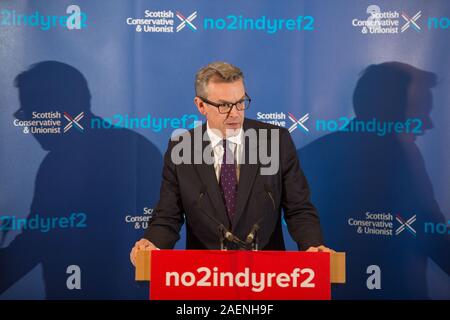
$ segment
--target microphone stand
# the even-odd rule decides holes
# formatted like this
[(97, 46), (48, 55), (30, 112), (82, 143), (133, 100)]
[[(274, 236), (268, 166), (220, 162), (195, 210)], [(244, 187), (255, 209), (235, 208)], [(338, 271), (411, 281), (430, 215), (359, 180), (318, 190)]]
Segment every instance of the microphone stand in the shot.
[(259, 246), (258, 235), (258, 231), (255, 231), (255, 235), (253, 240), (251, 244), (252, 246), (252, 250), (255, 251), (259, 251)]
[(219, 233), (220, 247), (222, 251), (226, 251), (227, 249), (227, 247), (225, 245), (225, 238), (224, 231), (225, 233), (224, 227), (223, 225), (219, 225), (218, 229), (219, 231)]

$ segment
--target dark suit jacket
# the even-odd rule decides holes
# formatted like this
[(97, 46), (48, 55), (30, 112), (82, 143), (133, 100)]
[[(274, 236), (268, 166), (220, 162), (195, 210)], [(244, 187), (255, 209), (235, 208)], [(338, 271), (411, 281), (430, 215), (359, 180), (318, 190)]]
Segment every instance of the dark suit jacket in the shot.
[[(220, 249), (218, 225), (222, 224), (235, 235), (241, 239), (245, 239), (254, 223), (258, 223), (261, 227), (258, 233), (259, 247), (263, 250), (284, 250), (281, 213), (283, 209), (289, 232), (301, 250), (323, 244), (319, 218), (315, 208), (310, 201), (310, 191), (305, 177), (300, 167), (294, 144), (288, 131), (283, 128), (245, 118), (243, 126), (245, 132), (249, 129), (279, 129), (279, 169), (275, 175), (261, 175), (260, 168), (265, 165), (259, 159), (255, 165), (248, 162), (249, 152), (258, 152), (259, 147), (246, 142), (244, 148), (247, 161), (240, 166), (236, 214), (232, 222), (228, 218), (213, 164), (175, 164), (171, 159), (172, 149), (181, 141), (170, 141), (164, 160), (163, 179), (160, 192), (160, 199), (154, 211), (154, 215), (144, 236), (158, 247), (164, 249), (172, 249), (179, 238), (179, 230), (186, 219), (186, 249)], [(212, 152), (210, 141), (205, 141), (199, 144), (190, 143), (190, 150), (197, 153), (209, 148), (206, 152)], [(201, 130), (202, 135), (206, 130), (206, 124), (186, 133), (183, 138), (192, 137), (194, 130)], [(272, 137), (270, 130), (267, 139), (258, 137), (258, 142), (270, 144)]]

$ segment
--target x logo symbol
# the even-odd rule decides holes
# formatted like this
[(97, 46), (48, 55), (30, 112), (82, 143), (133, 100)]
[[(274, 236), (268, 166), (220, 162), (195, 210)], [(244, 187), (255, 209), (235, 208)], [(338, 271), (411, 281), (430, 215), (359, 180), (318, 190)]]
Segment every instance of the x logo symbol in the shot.
[(396, 235), (400, 234), (400, 233), (406, 229), (407, 230), (412, 234), (415, 236), (416, 236), (416, 230), (411, 226), (416, 220), (416, 215), (412, 216), (411, 218), (406, 221), (403, 220), (401, 216), (397, 215), (396, 218), (396, 219), (401, 225), (396, 231)]
[(197, 30), (196, 26), (191, 22), (197, 17), (197, 11), (196, 11), (186, 18), (179, 12), (176, 12), (176, 16), (182, 21), (177, 27), (176, 30), (177, 32), (181, 31), (186, 25), (192, 30), (195, 31)]
[(309, 113), (306, 114), (301, 118), (297, 120), (291, 113), (288, 113), (288, 118), (294, 123), (289, 128), (289, 132), (295, 131), (294, 130), (298, 127), (296, 126), (300, 126), (305, 132), (309, 132), (309, 130), (304, 124), (309, 118)]
[(401, 31), (402, 32), (406, 31), (411, 25), (417, 32), (420, 32), (421, 28), (420, 27), (416, 22), (421, 16), (421, 11), (418, 11), (411, 19), (404, 11), (402, 14), (403, 19), (407, 22), (402, 26)]
[(68, 114), (65, 112), (64, 111), (64, 116), (69, 123), (64, 127), (64, 133), (66, 132), (74, 126), (80, 131), (83, 131), (84, 129), (82, 125), (78, 122), (84, 117), (84, 112), (82, 112), (79, 114), (74, 118), (73, 118)]

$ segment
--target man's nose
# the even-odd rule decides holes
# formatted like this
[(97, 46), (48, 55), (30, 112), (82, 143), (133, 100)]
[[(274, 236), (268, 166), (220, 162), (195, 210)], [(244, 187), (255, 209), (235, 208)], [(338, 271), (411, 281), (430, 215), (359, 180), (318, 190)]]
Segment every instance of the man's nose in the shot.
[(234, 105), (229, 113), (229, 115), (227, 116), (231, 117), (235, 117), (239, 116), (239, 111), (237, 109), (236, 105)]

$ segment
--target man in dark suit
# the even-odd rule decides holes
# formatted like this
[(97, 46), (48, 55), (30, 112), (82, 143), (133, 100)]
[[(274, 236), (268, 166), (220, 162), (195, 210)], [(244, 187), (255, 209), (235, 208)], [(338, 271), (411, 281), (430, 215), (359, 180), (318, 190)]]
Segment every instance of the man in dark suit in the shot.
[[(281, 213), (283, 208), (284, 217), (291, 235), (301, 250), (330, 252), (324, 245), (317, 211), (310, 201), (309, 187), (299, 164), (294, 144), (287, 129), (244, 118), (244, 113), (251, 101), (245, 90), (243, 75), (240, 69), (228, 63), (217, 62), (200, 69), (196, 76), (194, 101), (200, 113), (206, 117), (207, 123), (175, 138), (170, 143), (164, 159), (163, 178), (159, 202), (143, 239), (137, 242), (129, 255), (134, 265), (137, 250), (172, 249), (179, 238), (180, 228), (186, 220), (187, 237), (186, 244), (187, 249), (219, 249), (225, 246), (232, 249), (243, 248), (252, 243), (257, 234), (257, 248), (264, 250), (284, 250)], [(267, 154), (267, 158), (261, 158), (261, 154)]]

